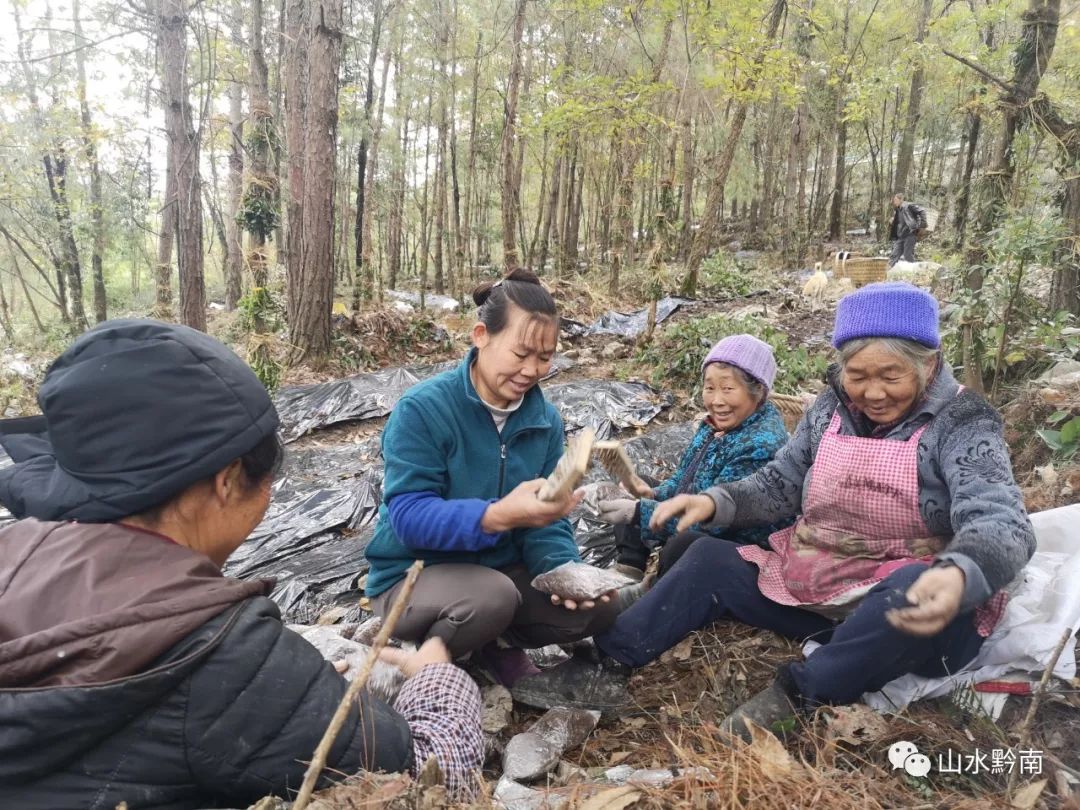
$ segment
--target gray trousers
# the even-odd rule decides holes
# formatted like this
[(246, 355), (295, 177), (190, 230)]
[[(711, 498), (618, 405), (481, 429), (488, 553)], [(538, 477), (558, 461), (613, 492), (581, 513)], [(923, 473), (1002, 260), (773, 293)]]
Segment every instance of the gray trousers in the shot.
[[(419, 576), (409, 601), (392, 635), (402, 640), (420, 642), (432, 637), (440, 637), (456, 659), (500, 637), (516, 647), (526, 649), (581, 640), (607, 629), (619, 613), (616, 603), (598, 603), (593, 609), (572, 611), (551, 603), (550, 596), (531, 587), (532, 576), (523, 565), (499, 570), (474, 564), (439, 564), (424, 569)], [(382, 618), (386, 615), (403, 585), (402, 581), (370, 600), (374, 612)]]
[(889, 267), (892, 267), (897, 261), (902, 260), (910, 262), (915, 261), (915, 248), (917, 239), (915, 233), (892, 241), (892, 248), (889, 261)]

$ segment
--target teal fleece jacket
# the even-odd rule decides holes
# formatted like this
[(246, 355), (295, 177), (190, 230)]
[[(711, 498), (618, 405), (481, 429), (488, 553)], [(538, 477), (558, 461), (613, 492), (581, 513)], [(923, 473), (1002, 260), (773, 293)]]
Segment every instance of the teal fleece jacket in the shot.
[[(549, 476), (562, 455), (565, 443), (562, 419), (537, 386), (528, 391), (520, 407), (509, 416), (501, 434), (473, 386), (469, 372), (477, 351), (473, 348), (458, 367), (420, 383), (405, 392), (389, 418), (382, 435), (384, 466), (383, 498), (375, 531), (365, 553), (371, 566), (365, 587), (366, 596), (374, 597), (396, 584), (416, 558), (428, 566), (444, 563), (474, 564), (500, 569), (523, 563), (534, 576), (580, 558), (570, 522), (564, 518), (546, 527), (511, 530), (500, 534), (484, 533), (480, 526), (481, 508), (454, 509), (453, 501), (496, 501), (524, 481)], [(467, 524), (453, 527), (453, 533), (473, 536), (472, 550), (433, 548), (439, 544), (398, 537), (390, 504), (400, 495), (411, 501), (419, 492), (446, 502), (445, 513)]]

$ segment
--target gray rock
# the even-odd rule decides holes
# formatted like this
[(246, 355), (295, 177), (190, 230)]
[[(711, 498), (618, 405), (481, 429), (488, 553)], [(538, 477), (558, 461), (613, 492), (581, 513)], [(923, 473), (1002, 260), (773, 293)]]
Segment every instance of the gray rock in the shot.
[(574, 708), (557, 707), (548, 710), (528, 731), (559, 747), (560, 753), (581, 746), (595, 728), (600, 716), (600, 712)]
[(546, 775), (556, 767), (564, 750), (560, 746), (530, 731), (526, 731), (513, 737), (509, 742), (503, 755), (503, 768), (504, 776), (515, 781), (526, 781)]
[(497, 734), (506, 728), (509, 723), (512, 712), (512, 697), (508, 689), (501, 685), (491, 685), (482, 689), (481, 727), (483, 731), (489, 734)]
[(504, 774), (496, 785), (493, 796), (497, 806), (510, 810), (560, 810), (567, 806), (567, 800), (561, 796), (550, 795), (546, 792), (532, 789), (519, 784), (508, 778)]
[(1040, 382), (1049, 383), (1059, 383), (1063, 381), (1069, 383), (1076, 381), (1080, 376), (1080, 361), (1066, 359), (1059, 362), (1036, 379)]

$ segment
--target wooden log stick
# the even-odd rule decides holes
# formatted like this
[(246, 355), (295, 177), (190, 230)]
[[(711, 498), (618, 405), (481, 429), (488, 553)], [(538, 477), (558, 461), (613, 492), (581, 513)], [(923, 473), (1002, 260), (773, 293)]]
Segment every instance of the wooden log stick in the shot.
[[(1018, 749), (1022, 750), (1030, 744), (1030, 740), (1034, 718), (1051, 675), (1064, 648), (1074, 635), (1070, 627), (1064, 633), (1053, 653), (1029, 704), (1028, 710), (1021, 727)], [(1006, 795), (1011, 804), (1020, 768), (1017, 767), (1010, 770), (1006, 791)]]
[(293, 810), (303, 810), (309, 803), (319, 776), (324, 768), (331, 747), (340, 732), (355, 699), (367, 682), (381, 651), (385, 648), (396, 625), (409, 600), (416, 581), (423, 567), (423, 562), (417, 559), (408, 570), (402, 588), (384, 621), (373, 643), (371, 651), (359, 674), (349, 685), (313, 755), (312, 760), (308, 767), (300, 790), (292, 806)]

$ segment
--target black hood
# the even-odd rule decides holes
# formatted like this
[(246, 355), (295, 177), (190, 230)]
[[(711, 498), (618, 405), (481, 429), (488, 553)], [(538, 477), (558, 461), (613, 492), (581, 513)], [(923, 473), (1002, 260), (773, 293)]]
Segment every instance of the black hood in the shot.
[(104, 323), (84, 334), (49, 367), (37, 397), (43, 416), (0, 422), (0, 444), (16, 463), (0, 471), (0, 502), (16, 516), (46, 520), (109, 521), (136, 514), (168, 501), (192, 484), (219, 471), (277, 430), (279, 418), (266, 389), (245, 362), (218, 340), (188, 327), (149, 320), (117, 320)]

